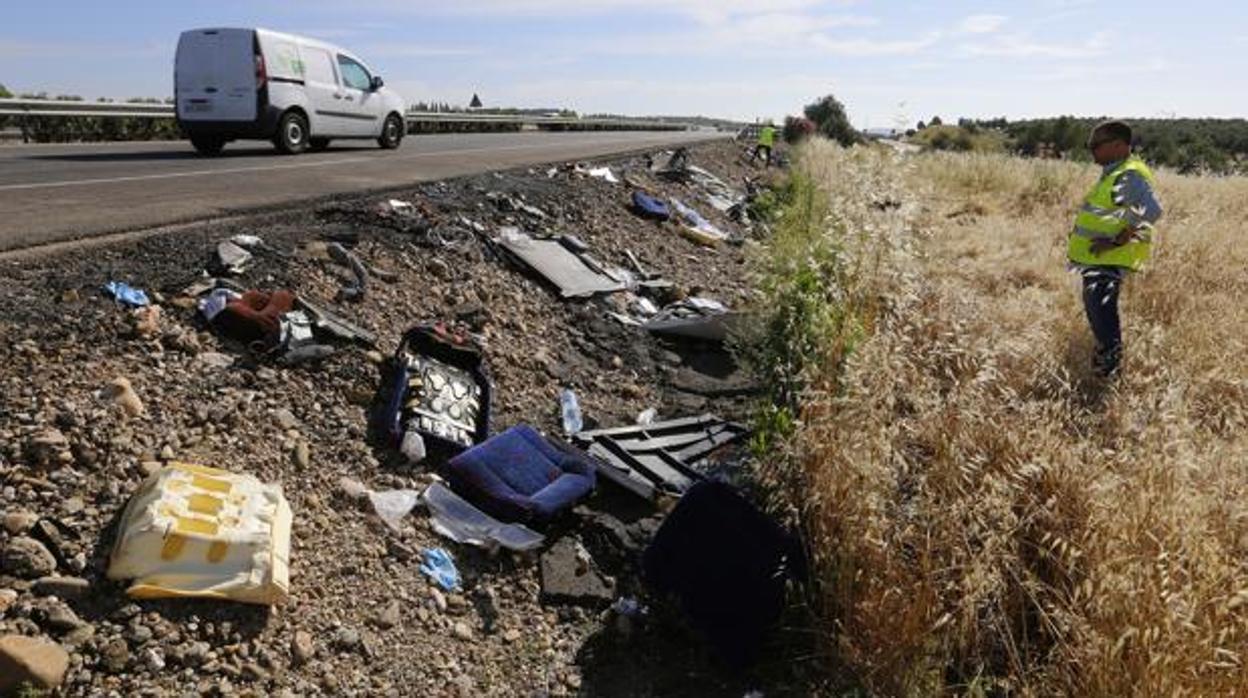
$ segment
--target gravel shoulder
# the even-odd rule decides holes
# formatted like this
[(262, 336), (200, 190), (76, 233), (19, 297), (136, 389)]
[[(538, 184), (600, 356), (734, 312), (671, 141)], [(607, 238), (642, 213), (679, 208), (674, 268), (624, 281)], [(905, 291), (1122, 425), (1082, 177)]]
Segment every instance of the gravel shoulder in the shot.
[[(628, 210), (630, 188), (560, 168), (527, 169), (417, 185), (402, 193), (339, 199), (304, 209), (257, 214), (155, 235), (4, 259), (0, 264), (0, 550), (29, 537), (52, 553), (55, 574), (83, 581), (42, 587), (12, 566), (0, 566), (0, 633), (48, 637), (70, 652), (64, 695), (608, 695), (741, 695), (756, 688), (772, 696), (804, 692), (790, 653), (801, 642), (784, 632), (758, 666), (745, 674), (717, 664), (677, 617), (656, 607), (643, 623), (596, 608), (542, 602), (537, 555), (485, 552), (438, 537), (418, 507), (399, 532), (389, 529), (341, 482), (347, 477), (375, 490), (425, 488), (439, 463), (408, 464), (369, 430), (382, 378), (381, 359), (393, 352), (403, 331), (421, 321), (459, 322), (481, 339), (494, 382), (493, 432), (524, 422), (552, 436), (561, 434), (558, 395), (563, 387), (575, 389), (588, 422), (606, 426), (630, 424), (649, 407), (665, 418), (710, 413), (748, 423), (752, 410), (751, 385), (728, 355), (712, 344), (660, 340), (607, 314), (630, 311), (623, 295), (564, 301), (543, 281), (496, 257), (485, 240), (504, 227), (577, 236), (604, 264), (628, 268), (628, 253), (674, 284), (674, 296), (707, 296), (739, 309), (752, 298), (744, 269), (752, 235), (704, 202), (696, 185), (666, 182), (650, 174), (643, 155), (603, 161), (629, 181), (693, 204), (719, 227), (742, 234), (745, 244), (703, 248), (679, 234), (675, 224), (646, 222)], [(290, 601), (273, 609), (210, 601), (134, 601), (104, 575), (118, 515), (147, 472), (172, 458), (246, 473), (281, 485), (294, 511)], [(376, 348), (340, 346), (335, 355), (315, 365), (284, 366), (252, 353), (206, 328), (182, 291), (199, 279), (218, 242), (238, 234), (259, 235), (268, 246), (235, 281), (247, 288), (291, 289), (378, 335)], [(589, 507), (550, 526), (547, 540), (583, 539), (623, 596), (640, 594), (631, 563), (609, 564), (590, 542), (592, 510), (612, 504), (610, 488), (603, 484)], [(354, 253), (395, 280), (371, 279), (362, 302), (336, 301), (350, 273), (324, 254), (327, 238), (355, 237)], [(743, 164), (740, 145), (718, 143), (690, 148), (692, 160), (734, 186), (759, 173)], [(464, 578), (463, 593), (440, 593), (418, 569), (421, 549), (450, 549)], [(153, 327), (100, 293), (108, 279), (145, 288), (160, 309)], [(144, 406), (132, 417), (109, 398), (109, 383), (125, 377)], [(620, 518), (634, 532), (654, 531), (663, 511), (634, 507)], [(413, 202), (426, 227), (388, 212), (390, 198)], [(515, 208), (516, 201), (541, 210), (542, 217)]]

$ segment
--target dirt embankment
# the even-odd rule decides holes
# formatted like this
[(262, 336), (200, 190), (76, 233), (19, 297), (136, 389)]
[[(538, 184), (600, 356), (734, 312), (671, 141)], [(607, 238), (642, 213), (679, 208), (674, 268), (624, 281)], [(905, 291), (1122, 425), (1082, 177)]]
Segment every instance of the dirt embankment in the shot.
[[(420, 508), (408, 518), (402, 535), (390, 530), (339, 485), (346, 476), (375, 489), (424, 489), (439, 463), (408, 466), (368, 429), (382, 379), (381, 362), (408, 327), (427, 319), (461, 323), (481, 340), (495, 381), (494, 432), (521, 422), (560, 435), (558, 397), (561, 387), (575, 389), (589, 424), (631, 424), (651, 406), (664, 418), (713, 412), (727, 418), (748, 419), (749, 388), (728, 356), (713, 345), (658, 339), (607, 314), (631, 311), (625, 294), (565, 302), (543, 281), (500, 259), (487, 241), (508, 225), (535, 233), (574, 234), (607, 266), (630, 268), (628, 255), (674, 284), (669, 296), (705, 296), (739, 308), (748, 298), (742, 245), (699, 246), (679, 234), (674, 224), (648, 223), (627, 210), (631, 188), (563, 169), (540, 168), (421, 185), (401, 195), (348, 199), (310, 209), (273, 213), (105, 246), (9, 259), (0, 268), (0, 478), (5, 517), (0, 546), (32, 536), (55, 556), (57, 574), (83, 580), (73, 593), (45, 596), (29, 580), (0, 569), (0, 633), (50, 637), (68, 649), (71, 663), (63, 689), (68, 695), (233, 695), (497, 695), (577, 693), (593, 695), (739, 695), (756, 683), (718, 668), (680, 624), (659, 619), (630, 630), (602, 611), (542, 603), (535, 557), (487, 554), (437, 537)], [(273, 610), (207, 601), (133, 601), (104, 576), (116, 517), (147, 471), (170, 459), (217, 466), (281, 484), (294, 510), (291, 600)], [(182, 291), (200, 277), (218, 242), (238, 234), (261, 236), (266, 246), (235, 281), (246, 288), (291, 289), (376, 334), (375, 349), (346, 346), (316, 365), (289, 367), (252, 354), (206, 327)], [(707, 204), (698, 185), (663, 181), (650, 173), (642, 156), (609, 162), (616, 175), (695, 206), (723, 229), (748, 239), (749, 232)], [(351, 274), (324, 253), (327, 238), (355, 241), (353, 253), (394, 280), (371, 278), (362, 302), (335, 301)], [(420, 550), (440, 546), (453, 550), (465, 582), (463, 593), (442, 594), (418, 571)], [(692, 149), (693, 161), (736, 187), (748, 173), (736, 145), (719, 144)], [(161, 311), (148, 328), (99, 290), (110, 279), (145, 288)], [(103, 392), (116, 377), (128, 378), (144, 407), (142, 415), (127, 418)], [(584, 514), (548, 529), (548, 539), (589, 536)], [(661, 513), (643, 510), (623, 522), (639, 539), (656, 526)], [(638, 593), (627, 565), (613, 570), (621, 595)], [(391, 197), (415, 204), (410, 218), (387, 210)], [(784, 657), (761, 671), (783, 676)]]

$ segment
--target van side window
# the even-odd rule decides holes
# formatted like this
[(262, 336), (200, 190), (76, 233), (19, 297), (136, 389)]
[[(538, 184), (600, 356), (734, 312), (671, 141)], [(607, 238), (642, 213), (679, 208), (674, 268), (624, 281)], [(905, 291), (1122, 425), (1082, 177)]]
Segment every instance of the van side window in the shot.
[(306, 69), (306, 79), (312, 82), (336, 86), (338, 82), (331, 54), (324, 50), (305, 46), (301, 46), (301, 51), (305, 59)]
[(281, 41), (275, 43), (275, 49), (269, 61), (268, 70), (272, 76), (298, 79), (304, 79), (305, 67), (294, 44), (289, 42)]
[(371, 90), (371, 77), (365, 68), (357, 62), (339, 53), (338, 58), (338, 62), (345, 86), (365, 91)]

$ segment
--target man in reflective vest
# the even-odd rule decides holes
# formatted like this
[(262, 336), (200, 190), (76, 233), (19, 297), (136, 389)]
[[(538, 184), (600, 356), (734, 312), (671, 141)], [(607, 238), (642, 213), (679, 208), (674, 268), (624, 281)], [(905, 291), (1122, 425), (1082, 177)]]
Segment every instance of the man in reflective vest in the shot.
[(1118, 370), (1122, 348), (1118, 301), (1121, 285), (1127, 273), (1142, 269), (1150, 256), (1153, 239), (1153, 223), (1161, 217), (1162, 209), (1153, 192), (1154, 175), (1144, 162), (1132, 154), (1132, 130), (1123, 121), (1106, 121), (1094, 127), (1087, 143), (1095, 162), (1103, 167), (1102, 176), (1087, 194), (1077, 215), (1068, 243), (1068, 256), (1071, 266), (1082, 274), (1084, 308), (1098, 346), (1093, 361), (1094, 368), (1105, 377), (1111, 376)]
[(751, 165), (760, 155), (764, 157), (764, 167), (770, 166), (772, 151), (775, 143), (776, 129), (772, 123), (768, 122), (760, 128), (758, 136), (757, 144), (750, 158)]

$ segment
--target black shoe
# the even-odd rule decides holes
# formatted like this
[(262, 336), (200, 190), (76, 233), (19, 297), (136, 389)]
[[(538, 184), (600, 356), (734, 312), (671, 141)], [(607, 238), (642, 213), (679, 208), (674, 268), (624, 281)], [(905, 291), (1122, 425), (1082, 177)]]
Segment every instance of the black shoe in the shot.
[(1107, 378), (1113, 377), (1117, 373), (1120, 362), (1120, 352), (1116, 350), (1106, 351), (1098, 350), (1092, 360), (1092, 369), (1101, 376)]

